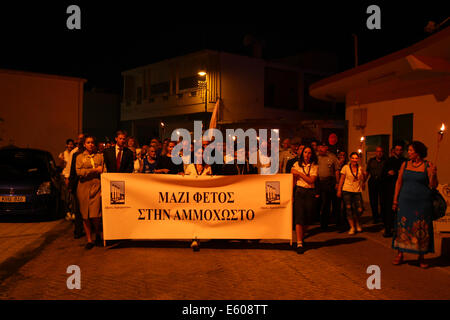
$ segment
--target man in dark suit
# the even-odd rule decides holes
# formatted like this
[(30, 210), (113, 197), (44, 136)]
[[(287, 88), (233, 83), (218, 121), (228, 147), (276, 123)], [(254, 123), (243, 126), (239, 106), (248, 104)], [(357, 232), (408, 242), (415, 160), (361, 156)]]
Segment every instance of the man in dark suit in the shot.
[[(382, 147), (377, 147), (375, 152), (376, 156), (369, 159), (366, 170), (366, 178), (370, 177), (368, 181), (369, 195), (370, 204), (372, 212), (373, 222), (378, 224), (380, 221), (380, 217), (383, 215), (385, 202), (384, 197), (382, 182), (382, 174), (384, 170), (386, 163), (386, 159), (384, 156), (384, 152)], [(381, 208), (379, 209), (379, 203)]]
[(103, 154), (104, 158), (104, 162), (106, 169), (108, 173), (132, 173), (134, 168), (134, 159), (133, 152), (125, 146), (126, 139), (127, 135), (125, 131), (118, 131), (116, 134), (116, 146), (105, 149)]
[(83, 225), (83, 221), (79, 206), (79, 201), (77, 196), (78, 176), (76, 173), (76, 157), (84, 152), (84, 143), (85, 135), (80, 133), (76, 142), (77, 147), (73, 149), (70, 155), (70, 173), (68, 181), (68, 188), (72, 195), (72, 210), (75, 215), (74, 224), (74, 238), (77, 239), (83, 237), (85, 234)]
[(393, 236), (393, 232), (395, 229), (395, 219), (396, 213), (392, 210), (392, 206), (394, 197), (396, 183), (401, 166), (406, 159), (403, 156), (403, 143), (397, 142), (393, 144), (394, 149), (393, 154), (386, 162), (386, 164), (383, 169), (382, 176), (382, 181), (383, 191), (385, 195), (384, 200), (383, 213), (382, 211), (385, 230), (382, 236), (387, 238)]

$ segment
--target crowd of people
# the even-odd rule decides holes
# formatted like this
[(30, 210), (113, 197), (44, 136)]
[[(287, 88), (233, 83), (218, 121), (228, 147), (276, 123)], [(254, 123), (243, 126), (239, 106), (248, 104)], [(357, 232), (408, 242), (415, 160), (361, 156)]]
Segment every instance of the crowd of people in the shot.
[[(373, 224), (384, 223), (384, 237), (392, 237), (392, 247), (399, 251), (393, 263), (397, 265), (403, 263), (403, 252), (418, 253), (420, 266), (425, 268), (424, 255), (434, 251), (431, 211), (431, 188), (437, 187), (437, 168), (426, 159), (427, 147), (417, 140), (407, 146), (408, 160), (403, 157), (403, 145), (395, 142), (388, 158), (381, 147), (376, 147), (375, 156), (368, 160), (366, 166), (361, 160), (361, 154), (353, 151), (348, 157), (345, 151), (330, 150), (327, 143), (313, 140), (306, 144), (299, 138), (283, 139), (279, 152), (279, 173), (292, 173), (294, 178), (293, 193), (294, 228), (296, 236), (296, 252), (302, 254), (309, 248), (305, 240), (310, 225), (317, 221), (324, 232), (329, 231), (329, 223), (334, 223), (339, 232), (347, 232), (350, 236), (364, 231), (360, 219), (364, 211), (362, 195), (367, 181)], [(189, 142), (152, 139), (148, 145), (140, 146), (136, 138), (127, 136), (126, 132), (118, 131), (113, 142), (97, 143), (93, 136), (80, 134), (75, 141), (71, 139), (66, 140), (66, 149), (60, 155), (65, 183), (65, 200), (68, 220), (74, 220), (74, 238), (87, 237), (86, 249), (102, 244), (101, 221), (100, 174), (106, 172), (161, 174), (175, 174), (196, 176), (213, 175), (242, 175), (263, 173), (271, 164), (260, 159), (270, 158), (266, 148), (255, 149), (243, 148), (234, 151), (234, 155), (226, 155), (226, 143), (216, 145), (216, 151), (223, 154), (223, 164), (207, 164), (203, 158), (204, 151), (210, 142), (203, 140), (201, 148), (194, 150), (194, 144), (185, 146), (191, 153), (179, 155), (184, 159), (190, 156), (192, 162), (197, 158), (202, 160), (187, 164), (175, 164), (172, 160), (174, 147), (179, 143), (185, 144)], [(249, 163), (249, 154), (257, 152), (257, 164)], [(198, 241), (194, 240), (191, 246), (198, 251)], [(237, 163), (237, 159), (242, 156), (244, 163)]]

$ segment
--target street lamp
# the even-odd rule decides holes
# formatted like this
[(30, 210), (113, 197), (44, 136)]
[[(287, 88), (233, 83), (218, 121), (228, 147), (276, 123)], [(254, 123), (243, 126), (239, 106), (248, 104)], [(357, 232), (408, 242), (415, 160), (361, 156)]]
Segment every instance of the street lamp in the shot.
[(165, 123), (161, 121), (160, 124), (160, 126), (162, 130), (162, 139), (166, 138), (165, 137)]
[(198, 75), (202, 77), (204, 76), (205, 78), (205, 113), (207, 113), (207, 72), (204, 70), (200, 70), (198, 73)]

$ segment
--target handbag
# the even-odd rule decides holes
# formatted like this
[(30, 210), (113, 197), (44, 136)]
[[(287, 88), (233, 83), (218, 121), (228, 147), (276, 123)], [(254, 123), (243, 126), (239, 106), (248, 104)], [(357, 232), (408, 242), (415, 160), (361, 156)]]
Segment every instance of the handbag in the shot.
[(447, 209), (447, 205), (445, 200), (438, 190), (434, 188), (434, 189), (430, 190), (432, 191), (432, 199), (433, 205), (432, 216), (432, 220), (437, 220), (441, 218), (446, 215), (445, 214)]
[[(447, 209), (447, 205), (445, 200), (438, 190), (436, 188), (432, 188), (431, 190), (431, 194), (432, 202), (433, 207), (431, 215), (433, 221), (441, 218), (446, 215), (445, 214)], [(429, 186), (429, 181), (427, 169), (428, 169), (428, 160), (426, 163), (426, 171), (428, 184)]]

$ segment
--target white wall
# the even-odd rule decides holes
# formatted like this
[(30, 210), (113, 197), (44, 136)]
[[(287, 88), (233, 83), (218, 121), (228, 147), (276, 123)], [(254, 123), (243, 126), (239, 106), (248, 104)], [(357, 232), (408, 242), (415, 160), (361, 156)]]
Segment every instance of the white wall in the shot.
[[(396, 79), (383, 84), (350, 92), (347, 96), (346, 120), (349, 120), (349, 153), (359, 148), (359, 140), (361, 136), (387, 134), (391, 136), (390, 142), (392, 145), (392, 128), (394, 115), (413, 113), (413, 139), (421, 141), (428, 147), (428, 160), (434, 162), (437, 149), (437, 133), (443, 121), (448, 126), (450, 126), (450, 77), (442, 77), (419, 80), (404, 80)], [(437, 161), (439, 182), (445, 184), (450, 182), (450, 132), (447, 131), (440, 145), (439, 157)], [(357, 101), (360, 108), (367, 108), (367, 126), (362, 130), (357, 130), (353, 125), (353, 110), (358, 108)]]

